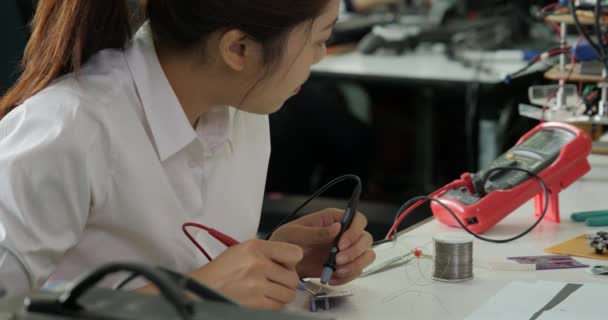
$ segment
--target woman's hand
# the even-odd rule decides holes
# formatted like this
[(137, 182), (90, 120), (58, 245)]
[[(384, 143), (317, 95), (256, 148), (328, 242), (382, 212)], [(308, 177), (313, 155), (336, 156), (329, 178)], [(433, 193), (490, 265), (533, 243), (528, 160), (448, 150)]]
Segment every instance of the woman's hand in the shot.
[(354, 6), (355, 11), (359, 12), (363, 12), (371, 10), (378, 6), (390, 4), (395, 4), (402, 0), (352, 0), (353, 8)]
[[(282, 226), (273, 233), (270, 240), (275, 241), (287, 242), (301, 247), (304, 253), (304, 257), (297, 267), (298, 274), (302, 277), (319, 277), (335, 240), (340, 230), (344, 211), (336, 209), (326, 209), (319, 212), (305, 216)], [(350, 227), (343, 235), (338, 245), (340, 251), (335, 259), (337, 268), (330, 281), (330, 285), (340, 285), (351, 281), (359, 277), (363, 269), (374, 261), (375, 255), (371, 247), (373, 240), (371, 235), (364, 230), (367, 224), (367, 220), (362, 214), (357, 213)]]
[(194, 278), (241, 304), (248, 307), (266, 309), (279, 310), (294, 300), (299, 278), (295, 267), (302, 259), (303, 253), (301, 248), (292, 244), (270, 241), (252, 240), (229, 248), (211, 262), (190, 274)]

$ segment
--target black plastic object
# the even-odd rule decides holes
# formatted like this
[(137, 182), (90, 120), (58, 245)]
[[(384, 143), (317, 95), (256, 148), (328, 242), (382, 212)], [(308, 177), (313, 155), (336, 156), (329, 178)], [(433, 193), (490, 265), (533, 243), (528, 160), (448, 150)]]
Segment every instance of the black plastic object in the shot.
[[(138, 264), (111, 264), (103, 267), (86, 276), (71, 289), (63, 293), (57, 293), (41, 291), (33, 293), (25, 298), (25, 307), (22, 298), (16, 298), (6, 301), (0, 300), (0, 319), (6, 316), (13, 320), (41, 320), (96, 319), (112, 320), (116, 319), (175, 320), (182, 319), (203, 320), (226, 320), (237, 319), (260, 320), (309, 320), (314, 318), (306, 316), (251, 309), (239, 306), (217, 293), (209, 294), (210, 290), (194, 280), (172, 271)], [(124, 272), (133, 273), (143, 277), (159, 288), (160, 295), (143, 294), (133, 291), (117, 290), (95, 287), (96, 284), (106, 276), (116, 272)], [(185, 294), (185, 290), (191, 291), (195, 296)], [(206, 298), (198, 300), (196, 296)]]
[(164, 298), (174, 306), (175, 310), (181, 319), (187, 320), (191, 319), (193, 311), (191, 300), (187, 298), (183, 291), (171, 281), (170, 277), (154, 268), (139, 264), (123, 264), (118, 263), (104, 266), (98, 269), (87, 276), (72, 288), (64, 293), (55, 301), (28, 299), (26, 302), (28, 312), (37, 313), (63, 315), (68, 315), (87, 314), (86, 308), (79, 304), (79, 299), (98, 284), (102, 280), (108, 275), (119, 272), (131, 272), (139, 274), (156, 286)]

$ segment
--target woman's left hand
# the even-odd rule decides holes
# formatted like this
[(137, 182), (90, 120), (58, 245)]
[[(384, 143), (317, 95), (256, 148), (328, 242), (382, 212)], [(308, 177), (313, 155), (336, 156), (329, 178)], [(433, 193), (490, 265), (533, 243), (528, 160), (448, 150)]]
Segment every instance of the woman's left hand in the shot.
[[(307, 215), (282, 226), (273, 233), (270, 240), (292, 243), (301, 247), (304, 252), (304, 258), (297, 266), (298, 275), (303, 278), (313, 277), (318, 278), (321, 274), (324, 264), (329, 256), (330, 250), (340, 230), (344, 211), (337, 209), (326, 209), (319, 212)], [(360, 276), (364, 268), (371, 264), (375, 259), (375, 253), (371, 248), (373, 241), (372, 235), (364, 230), (367, 224), (367, 219), (361, 213), (357, 213), (351, 224), (350, 228), (344, 233), (338, 245), (340, 251), (336, 258), (336, 269), (330, 281), (330, 285), (340, 285), (352, 281)]]

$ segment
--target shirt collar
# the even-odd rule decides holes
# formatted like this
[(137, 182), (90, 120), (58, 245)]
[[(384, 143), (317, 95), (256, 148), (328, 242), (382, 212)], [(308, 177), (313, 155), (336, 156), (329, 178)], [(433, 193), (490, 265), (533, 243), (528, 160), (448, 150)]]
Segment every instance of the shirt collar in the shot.
[(169, 82), (163, 71), (156, 53), (151, 31), (147, 22), (136, 34), (125, 52), (126, 59), (132, 74), (136, 89), (143, 107), (144, 114), (149, 126), (159, 158), (164, 161), (194, 141), (197, 136)]
[(233, 122), (235, 119), (235, 114), (233, 108), (225, 106), (211, 108), (199, 121), (196, 130), (199, 140), (203, 146), (204, 152), (207, 155), (213, 155), (222, 147), (227, 143), (229, 143), (229, 147), (232, 148), (230, 134), (231, 136)]

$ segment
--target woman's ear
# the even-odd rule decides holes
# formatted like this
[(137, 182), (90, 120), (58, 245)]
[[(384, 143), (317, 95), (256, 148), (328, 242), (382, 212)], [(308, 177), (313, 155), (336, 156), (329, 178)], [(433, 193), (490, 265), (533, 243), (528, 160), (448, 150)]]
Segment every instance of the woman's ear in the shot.
[(221, 58), (226, 65), (235, 71), (242, 72), (248, 64), (248, 62), (258, 58), (259, 52), (258, 44), (241, 31), (237, 30), (231, 30), (222, 34), (219, 40), (219, 49)]

